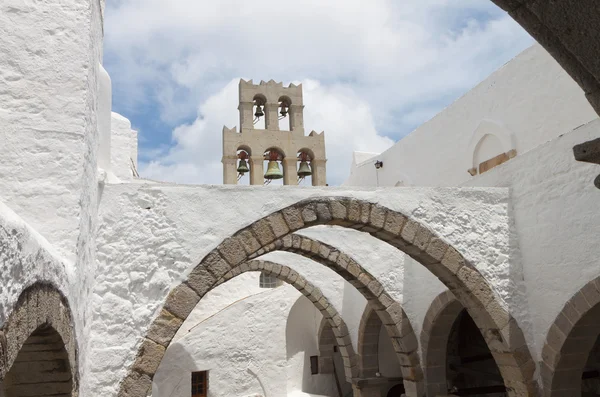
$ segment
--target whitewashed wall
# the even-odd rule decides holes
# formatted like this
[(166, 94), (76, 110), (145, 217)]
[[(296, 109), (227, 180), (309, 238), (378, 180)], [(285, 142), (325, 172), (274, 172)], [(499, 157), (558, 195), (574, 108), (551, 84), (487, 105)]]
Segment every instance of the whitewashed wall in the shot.
[[(369, 159), (363, 153), (355, 157), (358, 162), (351, 165), (350, 175), (343, 185), (353, 186), (394, 186), (401, 180), (404, 185), (429, 186), (457, 186), (468, 181), (471, 177), (467, 171), (473, 166), (474, 145), (485, 133), (501, 131), (513, 137), (502, 143), (502, 150), (494, 151), (493, 147), (502, 141), (486, 142), (480, 160), (484, 161), (493, 156), (508, 151), (511, 139), (518, 155), (525, 153), (539, 145), (592, 120), (597, 117), (580, 88), (542, 47), (536, 44), (519, 55), (455, 102), (386, 151)], [(377, 171), (374, 166), (376, 160), (383, 161), (384, 167)]]

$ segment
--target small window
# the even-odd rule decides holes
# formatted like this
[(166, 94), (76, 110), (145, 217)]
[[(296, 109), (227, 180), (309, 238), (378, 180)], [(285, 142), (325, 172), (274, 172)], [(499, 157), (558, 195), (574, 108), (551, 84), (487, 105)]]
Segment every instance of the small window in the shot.
[(208, 385), (208, 371), (202, 371), (200, 372), (193, 372), (192, 374), (191, 389), (191, 393), (192, 397), (207, 397)]
[(319, 373), (318, 364), (318, 356), (310, 356), (310, 360), (311, 372), (312, 375), (317, 374)]
[(261, 272), (259, 282), (259, 287), (262, 288), (276, 288), (278, 285), (278, 280), (275, 276)]

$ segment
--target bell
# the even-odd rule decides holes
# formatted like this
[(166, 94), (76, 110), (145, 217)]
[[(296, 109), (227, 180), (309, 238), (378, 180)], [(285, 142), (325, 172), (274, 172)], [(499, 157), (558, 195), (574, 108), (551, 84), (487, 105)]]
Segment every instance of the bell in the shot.
[(287, 108), (284, 104), (283, 106), (282, 104), (280, 113), (282, 117), (286, 117), (286, 116), (288, 112)]
[(268, 167), (266, 173), (265, 172), (264, 178), (270, 180), (279, 179), (283, 178), (283, 174), (279, 167), (279, 165), (277, 161), (271, 160), (268, 163)]
[(237, 171), (239, 174), (243, 174), (250, 171), (247, 163), (245, 159), (240, 159)]
[(256, 108), (255, 116), (259, 118), (264, 116), (264, 113), (262, 109), (261, 105), (257, 105), (257, 110)]
[(307, 176), (310, 176), (312, 173), (311, 169), (307, 161), (301, 161), (299, 167), (298, 171), (297, 173), (299, 177), (303, 178)]

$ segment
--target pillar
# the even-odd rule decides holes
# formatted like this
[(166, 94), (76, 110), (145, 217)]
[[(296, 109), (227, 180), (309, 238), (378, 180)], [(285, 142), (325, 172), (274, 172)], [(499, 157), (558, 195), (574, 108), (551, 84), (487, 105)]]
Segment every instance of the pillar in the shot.
[(284, 179), (284, 185), (298, 185), (297, 164), (297, 159), (294, 157), (287, 157), (282, 160)]
[(279, 108), (279, 103), (268, 103), (264, 105), (265, 121), (265, 129), (270, 130), (279, 131), (279, 122), (278, 118), (279, 114), (278, 112)]
[(304, 133), (303, 115), (303, 111), (304, 105), (296, 105), (292, 104), (289, 108), (290, 126), (291, 131)]
[(264, 185), (264, 168), (263, 164), (264, 158), (263, 156), (250, 156), (250, 163), (251, 161), (250, 170), (250, 185)]
[(312, 186), (325, 186), (327, 182), (326, 181), (326, 160), (317, 160), (315, 159), (311, 161), (312, 176), (311, 174), (312, 180)]
[(254, 117), (253, 110), (254, 102), (243, 102), (239, 104), (238, 108), (240, 116), (240, 133), (245, 129), (254, 129), (254, 125), (253, 123)]
[(223, 156), (222, 160), (223, 166), (223, 184), (237, 184), (237, 156)]

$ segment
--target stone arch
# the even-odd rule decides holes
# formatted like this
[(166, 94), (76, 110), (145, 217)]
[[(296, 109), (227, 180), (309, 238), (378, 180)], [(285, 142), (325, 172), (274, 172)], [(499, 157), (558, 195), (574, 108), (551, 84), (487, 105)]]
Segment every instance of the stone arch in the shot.
[[(48, 373), (39, 376), (44, 379), (43, 385), (48, 391), (76, 396), (78, 392), (79, 380), (76, 341), (72, 316), (68, 302), (62, 293), (51, 284), (37, 283), (23, 290), (14, 309), (0, 332), (1, 341), (0, 358), (0, 378), (6, 381), (8, 385), (24, 391), (29, 388), (27, 384), (31, 379), (32, 371), (37, 370)], [(12, 396), (10, 389), (6, 397)], [(41, 387), (38, 381), (37, 388)], [(27, 371), (24, 377), (23, 371)]]
[(330, 268), (356, 288), (368, 302), (368, 306), (372, 307), (381, 324), (383, 324), (390, 338), (400, 365), (407, 390), (419, 390), (423, 387), (422, 380), (422, 373), (417, 352), (418, 342), (410, 321), (399, 303), (394, 300), (385, 290), (383, 286), (354, 259), (334, 247), (309, 237), (296, 234), (283, 236), (249, 257), (253, 258), (274, 251), (282, 251), (291, 252), (305, 257)]
[(379, 338), (380, 330), (383, 324), (373, 308), (367, 304), (360, 321), (358, 335), (358, 348), (359, 366), (361, 377), (365, 378), (370, 377), (375, 377), (379, 370)]
[(600, 334), (600, 276), (587, 284), (581, 289), (567, 302), (550, 327), (542, 352), (541, 377), (544, 390), (544, 397), (581, 396), (581, 389), (582, 373), (591, 350)]
[(447, 290), (436, 297), (431, 304), (427, 312), (425, 317), (421, 334), (421, 345), (423, 361), (423, 369), (426, 381), (427, 396), (434, 396), (447, 393), (446, 361), (448, 340), (452, 326), (458, 316), (464, 308), (460, 302), (455, 298), (451, 291)]
[[(369, 234), (401, 250), (423, 265), (444, 283), (464, 306), (479, 328), (490, 348), (503, 376), (510, 397), (536, 396), (536, 385), (533, 378), (535, 367), (522, 332), (486, 279), (454, 248), (418, 221), (401, 213), (367, 201), (343, 197), (324, 197), (304, 200), (268, 215), (243, 228), (220, 244), (203, 258), (184, 282), (172, 290), (166, 300), (164, 307), (168, 309), (185, 304), (190, 310), (214, 285), (215, 281), (221, 278), (255, 254), (264, 253), (264, 248), (295, 231), (317, 225), (336, 225), (353, 228)], [(383, 295), (380, 283), (367, 273), (360, 273), (360, 268), (346, 256), (338, 254), (340, 263), (347, 268), (347, 273), (359, 271), (356, 277), (360, 283), (361, 278), (378, 300), (373, 301), (380, 315), (385, 317), (386, 328), (397, 329), (393, 323), (407, 324), (403, 319), (403, 312), (397, 303)], [(149, 388), (154, 371), (142, 372), (139, 367), (151, 356), (161, 359), (164, 351), (145, 353), (144, 343), (131, 371), (121, 386), (121, 395), (131, 395), (138, 382), (146, 383), (145, 391)], [(403, 374), (407, 396), (421, 396), (421, 373)], [(151, 327), (159, 332), (174, 333), (181, 324), (171, 329), (158, 317)], [(182, 322), (190, 312), (180, 311), (178, 316), (175, 312), (175, 322)], [(405, 341), (401, 334), (395, 339), (395, 344), (403, 345)], [(413, 366), (404, 368), (415, 371)]]
[(318, 337), (319, 355), (319, 373), (328, 374), (332, 374), (334, 371), (333, 355), (335, 342), (335, 335), (329, 321), (328, 323), (324, 317), (320, 324)]

